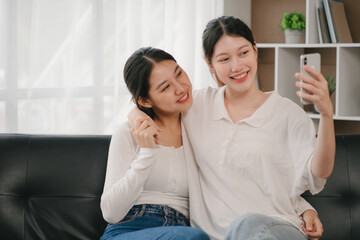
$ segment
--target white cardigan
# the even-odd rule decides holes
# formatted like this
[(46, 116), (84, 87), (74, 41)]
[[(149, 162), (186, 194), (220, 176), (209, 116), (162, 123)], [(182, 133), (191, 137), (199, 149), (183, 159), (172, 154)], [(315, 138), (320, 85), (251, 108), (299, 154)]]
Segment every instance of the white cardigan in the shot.
[(188, 216), (188, 188), (186, 166), (183, 147), (176, 148), (172, 147), (166, 147), (158, 145), (157, 149), (140, 148), (132, 137), (128, 123), (123, 123), (116, 131), (113, 135), (110, 143), (106, 175), (104, 189), (101, 198), (101, 209), (105, 220), (110, 223), (116, 223), (124, 218), (133, 205), (142, 204), (151, 204), (168, 205)]

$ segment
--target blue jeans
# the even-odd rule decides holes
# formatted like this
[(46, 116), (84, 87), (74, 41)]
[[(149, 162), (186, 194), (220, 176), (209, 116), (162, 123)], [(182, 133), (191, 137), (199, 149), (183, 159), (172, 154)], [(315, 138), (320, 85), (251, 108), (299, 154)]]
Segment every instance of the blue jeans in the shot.
[(109, 224), (100, 240), (141, 240), (143, 239), (150, 240), (154, 239), (159, 240), (210, 240), (206, 233), (199, 229), (190, 227), (189, 220), (180, 212), (165, 205), (157, 205), (144, 204), (140, 205), (136, 205), (132, 207), (126, 216), (118, 224)]
[(274, 218), (259, 214), (251, 213), (247, 213), (233, 222), (230, 226), (226, 234), (225, 240), (236, 240), (240, 239), (255, 240), (304, 240), (308, 239), (300, 230), (293, 225), (289, 223)]

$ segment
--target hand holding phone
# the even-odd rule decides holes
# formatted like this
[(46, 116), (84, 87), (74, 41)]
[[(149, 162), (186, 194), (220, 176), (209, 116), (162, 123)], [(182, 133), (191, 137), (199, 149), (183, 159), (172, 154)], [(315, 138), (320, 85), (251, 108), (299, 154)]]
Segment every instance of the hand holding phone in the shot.
[[(304, 70), (304, 67), (307, 65), (319, 71), (321, 71), (321, 57), (319, 53), (313, 53), (311, 54), (302, 54), (300, 57), (300, 72), (302, 75), (306, 75), (312, 77), (309, 73)], [(300, 98), (300, 102), (305, 105), (306, 104), (310, 104), (312, 103), (307, 101), (302, 98)], [(300, 88), (300, 91), (303, 92), (308, 93), (302, 88)], [(302, 82), (302, 79), (299, 80)]]

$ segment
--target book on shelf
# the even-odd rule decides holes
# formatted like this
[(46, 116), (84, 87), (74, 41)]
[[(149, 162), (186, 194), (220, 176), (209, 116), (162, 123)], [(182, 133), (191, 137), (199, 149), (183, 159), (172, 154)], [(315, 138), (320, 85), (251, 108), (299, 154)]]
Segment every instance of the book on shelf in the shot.
[(325, 14), (327, 22), (328, 30), (329, 30), (330, 42), (333, 43), (337, 43), (337, 39), (334, 25), (333, 20), (331, 9), (330, 0), (324, 0), (322, 1)]
[(316, 19), (318, 34), (319, 43), (324, 43), (323, 34), (322, 29), (321, 31), (320, 12), (319, 5), (319, 1), (322, 1), (320, 0), (316, 0)]
[(324, 9), (321, 4), (321, 6), (318, 9), (319, 14), (320, 18), (319, 17), (320, 22), (320, 26), (323, 39), (323, 43), (331, 43), (329, 34), (329, 30), (327, 25), (326, 18), (325, 14)]
[(353, 42), (350, 31), (345, 12), (344, 3), (342, 2), (336, 1), (332, 1), (330, 3), (331, 5), (331, 9), (334, 27), (336, 33), (337, 41), (337, 42), (342, 43), (353, 43)]

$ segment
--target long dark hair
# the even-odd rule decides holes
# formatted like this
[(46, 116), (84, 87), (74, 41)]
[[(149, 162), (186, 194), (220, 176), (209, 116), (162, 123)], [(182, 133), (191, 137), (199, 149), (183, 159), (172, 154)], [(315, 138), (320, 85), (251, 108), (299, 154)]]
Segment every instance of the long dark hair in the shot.
[(132, 54), (128, 59), (125, 64), (123, 74), (126, 85), (132, 96), (132, 98), (137, 107), (148, 115), (152, 118), (156, 115), (152, 108), (148, 108), (141, 106), (138, 102), (139, 98), (145, 99), (149, 99), (149, 87), (150, 89), (149, 78), (154, 64), (166, 60), (171, 60), (176, 61), (172, 55), (160, 49), (149, 47), (145, 47), (139, 49)]
[[(202, 36), (202, 43), (205, 60), (209, 63), (211, 63), (211, 59), (214, 51), (214, 48), (219, 39), (224, 35), (235, 36), (243, 37), (250, 42), (254, 48), (256, 44), (251, 30), (243, 21), (237, 18), (230, 16), (224, 16), (211, 20), (207, 24)], [(225, 85), (217, 79), (216, 79), (219, 86)]]

